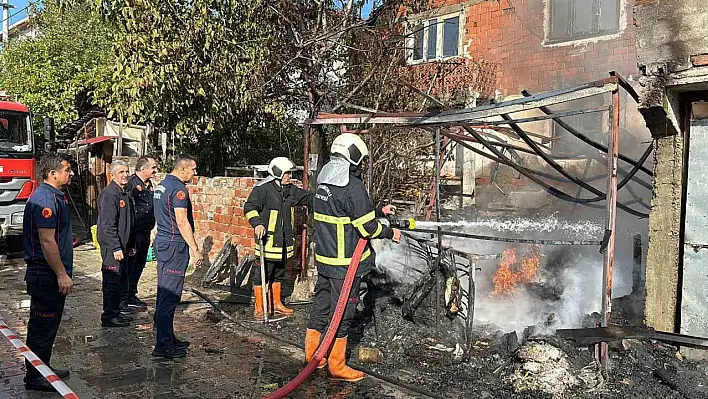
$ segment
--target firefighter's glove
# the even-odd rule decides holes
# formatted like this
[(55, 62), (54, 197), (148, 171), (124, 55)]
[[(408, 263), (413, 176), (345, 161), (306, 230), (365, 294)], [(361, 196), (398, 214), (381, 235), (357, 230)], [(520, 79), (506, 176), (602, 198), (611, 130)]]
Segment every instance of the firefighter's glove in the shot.
[(397, 210), (396, 206), (392, 205), (387, 205), (382, 208), (382, 213), (383, 211), (384, 215), (395, 215)]
[(394, 228), (392, 229), (393, 233), (392, 241), (393, 241), (396, 243), (400, 243), (401, 241), (401, 236), (402, 234), (400, 229)]
[(259, 225), (254, 228), (254, 230), (255, 236), (258, 241), (262, 240), (264, 236), (266, 231), (265, 226), (261, 225)]

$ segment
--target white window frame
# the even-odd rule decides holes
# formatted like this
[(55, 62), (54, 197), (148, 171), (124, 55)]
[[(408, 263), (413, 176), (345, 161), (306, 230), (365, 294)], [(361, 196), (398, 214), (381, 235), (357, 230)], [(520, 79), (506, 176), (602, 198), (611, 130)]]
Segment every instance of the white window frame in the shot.
[(551, 39), (552, 14), (552, 0), (544, 0), (544, 39), (542, 45), (545, 47), (557, 47), (582, 44), (599, 41), (605, 41), (617, 39), (623, 34), (627, 27), (627, 0), (617, 0), (619, 4), (618, 17), (619, 19), (618, 30), (615, 32), (598, 33), (593, 35), (585, 35), (571, 36), (564, 38)]
[[(409, 65), (421, 64), (431, 62), (448, 60), (454, 58), (463, 57), (463, 45), (465, 26), (465, 10), (464, 8), (457, 12), (440, 15), (425, 15), (425, 17), (418, 17), (414, 16), (407, 22), (406, 29), (407, 38), (406, 43), (406, 63)], [(444, 38), (444, 24), (445, 20), (449, 19), (458, 17), (458, 30), (457, 55), (451, 56), (443, 56)], [(437, 19), (436, 56), (433, 58), (428, 58), (428, 52), (429, 24), (432, 19)], [(424, 31), (423, 38), (422, 58), (417, 60), (413, 60), (415, 40), (413, 29), (422, 23)]]

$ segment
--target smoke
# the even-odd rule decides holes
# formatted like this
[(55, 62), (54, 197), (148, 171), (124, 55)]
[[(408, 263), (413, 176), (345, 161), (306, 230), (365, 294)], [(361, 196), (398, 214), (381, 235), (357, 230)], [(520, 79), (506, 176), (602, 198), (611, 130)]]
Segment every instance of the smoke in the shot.
[[(547, 246), (539, 248), (542, 253), (538, 280), (532, 284), (519, 285), (512, 297), (496, 297), (491, 295), (494, 289), (492, 278), (499, 265), (500, 259), (477, 261), (476, 283), (475, 326), (485, 326), (505, 332), (516, 331), (520, 338), (527, 326), (535, 326), (534, 334), (552, 334), (558, 328), (579, 328), (583, 326), (583, 320), (592, 313), (601, 311), (602, 295), (603, 255), (598, 252), (596, 247), (555, 247)], [(411, 285), (427, 271), (427, 263), (420, 254), (421, 246), (412, 240), (404, 240), (400, 245), (379, 241), (375, 247), (377, 254), (376, 262), (378, 267), (384, 270), (390, 279), (400, 284)], [(456, 238), (450, 239), (446, 237), (443, 244), (463, 251), (479, 254), (500, 254), (509, 244)], [(613, 274), (613, 298), (630, 294), (632, 289), (631, 265), (617, 262)], [(466, 277), (460, 277), (461, 286), (466, 290), (468, 282)], [(523, 254), (526, 246), (521, 244), (517, 249), (519, 254)], [(574, 238), (583, 239), (584, 234), (578, 233)], [(458, 258), (459, 262), (467, 265), (467, 260)]]

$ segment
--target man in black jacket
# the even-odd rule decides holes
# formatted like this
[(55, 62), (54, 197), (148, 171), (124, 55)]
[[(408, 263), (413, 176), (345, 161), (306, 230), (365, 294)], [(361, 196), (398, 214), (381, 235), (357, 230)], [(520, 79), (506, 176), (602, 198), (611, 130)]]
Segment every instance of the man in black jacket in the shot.
[[(305, 357), (307, 362), (312, 360), (329, 323), (342, 290), (344, 280), (359, 240), (367, 240), (367, 244), (361, 257), (335, 341), (327, 361), (323, 359), (317, 367), (322, 368), (328, 363), (329, 372), (334, 379), (355, 382), (364, 378), (363, 373), (346, 366), (347, 335), (356, 310), (361, 279), (371, 271), (373, 255), (369, 239), (389, 239), (400, 243), (401, 231), (384, 225), (376, 219), (376, 213), (361, 177), (361, 162), (368, 154), (368, 149), (360, 137), (349, 132), (336, 137), (331, 146), (332, 159), (320, 171), (317, 181), (318, 185), (314, 200), (315, 258), (318, 274), (310, 317), (307, 327), (305, 343)], [(387, 206), (382, 213), (392, 212), (392, 208)]]
[[(265, 240), (264, 250), (266, 281), (270, 286), (270, 301), (272, 305), (272, 310), (287, 316), (294, 314), (293, 310), (283, 306), (281, 299), (281, 285), (285, 272), (287, 260), (294, 256), (294, 206), (307, 205), (311, 210), (313, 194), (290, 183), (291, 171), (295, 166), (292, 161), (284, 157), (276, 157), (269, 164), (269, 172), (270, 176), (254, 187), (243, 207), (246, 217), (254, 230), (256, 240), (255, 251), (256, 256), (261, 255), (259, 241)], [(262, 320), (264, 313), (262, 286), (262, 279), (260, 267), (255, 267), (253, 280), (255, 300), (254, 318)]]
[(153, 206), (153, 185), (151, 180), (155, 175), (158, 169), (156, 160), (150, 157), (144, 156), (137, 160), (135, 173), (131, 176), (126, 189), (131, 193), (134, 201), (134, 207), (135, 223), (134, 227), (135, 255), (129, 256), (128, 263), (128, 287), (122, 295), (121, 309), (146, 310), (147, 304), (137, 297), (139, 280), (144, 269), (150, 244), (150, 234), (155, 225), (155, 218)]
[(102, 265), (103, 312), (101, 319), (102, 327), (121, 327), (128, 326), (132, 318), (126, 314), (122, 314), (119, 307), (123, 291), (127, 289), (127, 257), (134, 252), (133, 231), (134, 223), (133, 200), (129, 192), (125, 189), (129, 179), (129, 167), (124, 161), (114, 160), (109, 168), (113, 179), (98, 197), (98, 241), (101, 248)]

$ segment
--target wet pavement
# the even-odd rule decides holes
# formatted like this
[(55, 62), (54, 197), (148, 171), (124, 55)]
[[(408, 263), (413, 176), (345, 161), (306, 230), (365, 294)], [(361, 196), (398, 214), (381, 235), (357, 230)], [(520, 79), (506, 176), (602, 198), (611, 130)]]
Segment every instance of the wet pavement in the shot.
[[(208, 320), (209, 306), (201, 303), (179, 305), (174, 326), (178, 337), (191, 341), (192, 349), (186, 358), (174, 360), (159, 360), (150, 356), (154, 342), (152, 318), (155, 302), (155, 263), (149, 263), (142, 279), (139, 296), (149, 304), (148, 312), (140, 313), (130, 327), (109, 329), (100, 327), (100, 314), (102, 306), (100, 260), (98, 251), (76, 248), (75, 260), (74, 292), (68, 297), (65, 312), (54, 349), (53, 366), (70, 368), (72, 375), (64, 382), (82, 398), (257, 398), (272, 391), (293, 377), (302, 368), (303, 356), (299, 349), (236, 326), (224, 331)], [(329, 382), (324, 372), (320, 371), (289, 397), (298, 398), (413, 398), (418, 396), (371, 377), (357, 384)], [(25, 340), (30, 298), (26, 294), (23, 279), (25, 267), (22, 259), (11, 259), (0, 262), (0, 316)], [(22, 358), (5, 337), (0, 337), (0, 398), (59, 398), (58, 394), (25, 391), (23, 383), (24, 365)]]

